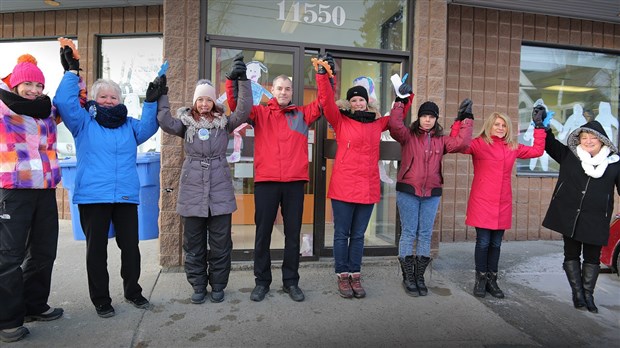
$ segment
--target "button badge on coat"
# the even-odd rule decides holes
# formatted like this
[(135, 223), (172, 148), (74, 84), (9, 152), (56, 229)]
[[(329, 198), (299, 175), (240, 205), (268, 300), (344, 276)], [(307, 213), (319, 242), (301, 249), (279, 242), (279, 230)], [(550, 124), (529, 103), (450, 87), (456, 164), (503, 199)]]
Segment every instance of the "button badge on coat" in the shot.
[(205, 141), (209, 139), (209, 130), (204, 128), (200, 128), (198, 132), (199, 139)]

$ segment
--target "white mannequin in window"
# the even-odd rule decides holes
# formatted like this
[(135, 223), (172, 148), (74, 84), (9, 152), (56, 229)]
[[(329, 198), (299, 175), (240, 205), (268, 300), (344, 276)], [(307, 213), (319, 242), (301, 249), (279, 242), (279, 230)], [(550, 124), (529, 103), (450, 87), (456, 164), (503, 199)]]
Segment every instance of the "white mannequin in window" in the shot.
[(568, 118), (564, 124), (562, 131), (558, 134), (557, 139), (565, 144), (566, 142), (566, 138), (570, 133), (584, 124), (588, 122), (583, 114), (583, 107), (579, 104), (575, 104), (573, 107), (573, 114)]
[[(545, 120), (546, 125), (554, 127), (557, 131), (561, 133), (564, 127), (561, 123), (553, 118), (554, 112), (549, 110), (542, 99), (537, 99), (533, 106), (534, 107), (541, 105), (544, 107), (547, 113), (547, 117)], [(537, 162), (540, 160), (541, 169), (544, 171), (548, 171), (549, 156), (545, 151), (542, 156), (537, 158), (531, 158), (530, 161), (529, 168), (532, 172), (536, 168)], [(533, 145), (534, 139), (533, 135), (534, 131), (534, 125), (531, 121), (528, 128), (524, 134), (523, 139), (526, 145)]]
[[(609, 102), (599, 102), (599, 112), (595, 119), (597, 121), (602, 125), (607, 135), (614, 145), (618, 145), (618, 139), (617, 134), (619, 126), (619, 122), (617, 118), (611, 112), (611, 106)], [(612, 128), (612, 127), (615, 128), (615, 133)]]

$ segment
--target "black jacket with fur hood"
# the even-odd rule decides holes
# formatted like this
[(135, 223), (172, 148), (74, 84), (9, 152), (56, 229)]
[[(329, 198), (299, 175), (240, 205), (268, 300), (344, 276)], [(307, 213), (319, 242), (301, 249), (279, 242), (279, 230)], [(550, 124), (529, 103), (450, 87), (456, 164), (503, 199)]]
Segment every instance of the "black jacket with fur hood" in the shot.
[[(553, 193), (552, 199), (542, 225), (575, 240), (583, 243), (602, 246), (608, 244), (610, 220), (614, 213), (614, 186), (620, 194), (620, 159), (617, 148), (609, 139), (599, 122), (591, 121), (572, 132), (567, 139), (567, 146), (556, 140), (551, 130), (547, 130), (545, 151), (560, 164), (559, 177)], [(596, 136), (609, 150), (609, 154), (601, 159), (601, 164), (593, 166), (582, 163), (577, 148), (579, 144), (579, 136), (581, 132), (587, 132)], [(603, 172), (594, 173), (596, 168), (606, 163), (607, 166)], [(584, 159), (588, 161), (592, 158), (588, 156)]]

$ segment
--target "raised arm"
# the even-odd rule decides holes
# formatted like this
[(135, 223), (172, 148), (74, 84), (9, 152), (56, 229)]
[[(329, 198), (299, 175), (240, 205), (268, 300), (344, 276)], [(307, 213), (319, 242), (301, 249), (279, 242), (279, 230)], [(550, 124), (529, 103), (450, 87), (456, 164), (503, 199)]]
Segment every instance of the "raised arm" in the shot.
[(338, 129), (340, 122), (342, 116), (338, 107), (335, 102), (334, 93), (329, 81), (327, 74), (319, 74), (317, 73), (316, 77), (317, 81), (318, 91), (318, 97), (319, 103), (323, 109), (323, 113), (328, 121), (334, 129)]
[(248, 120), (248, 118), (252, 109), (252, 105), (253, 99), (251, 87), (251, 81), (247, 79), (243, 80), (237, 80), (239, 93), (238, 98), (238, 102), (236, 110), (230, 115), (229, 120), (226, 126), (229, 132), (231, 132), (240, 125)]
[(62, 118), (65, 125), (74, 137), (77, 137), (79, 133), (84, 127), (87, 121), (90, 116), (80, 103), (79, 95), (80, 91), (79, 82), (80, 84), (80, 77), (72, 72), (65, 72), (54, 97), (53, 102)]
[[(157, 115), (161, 112), (162, 114), (166, 113), (165, 109), (168, 109), (169, 114), (169, 106), (167, 96), (168, 88), (166, 75), (164, 74), (155, 78), (153, 82), (149, 83), (146, 94), (146, 98), (143, 107), (141, 119), (137, 122), (133, 122), (134, 132), (137, 143), (140, 144), (147, 140), (154, 135), (158, 128)], [(166, 105), (159, 105), (159, 100)]]
[(390, 113), (390, 118), (388, 124), (388, 128), (392, 137), (401, 144), (405, 144), (409, 140), (410, 129), (404, 124), (404, 120), (406, 113), (410, 108), (410, 104), (413, 99), (414, 94), (411, 86), (406, 83), (402, 83), (399, 87), (399, 92), (404, 95), (408, 94), (406, 98), (397, 97)]

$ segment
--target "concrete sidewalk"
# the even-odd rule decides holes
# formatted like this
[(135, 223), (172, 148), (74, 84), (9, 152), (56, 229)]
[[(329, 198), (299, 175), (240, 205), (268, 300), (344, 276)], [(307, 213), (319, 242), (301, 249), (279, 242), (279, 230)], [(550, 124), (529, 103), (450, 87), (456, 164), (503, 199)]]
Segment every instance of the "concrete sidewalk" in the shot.
[(346, 300), (338, 296), (331, 260), (302, 263), (300, 286), (306, 294), (306, 301), (295, 303), (281, 290), (280, 269), (274, 269), (274, 282), (265, 300), (259, 303), (250, 301), (249, 296), (255, 282), (249, 263), (234, 264), (224, 303), (195, 305), (189, 302), (191, 291), (183, 273), (162, 272), (158, 264), (159, 240), (141, 241), (143, 294), (152, 302), (151, 310), (140, 310), (123, 301), (118, 248), (111, 239), (109, 247), (110, 288), (117, 316), (107, 319), (99, 318), (89, 300), (85, 267), (85, 242), (73, 240), (70, 221), (61, 220), (61, 233), (49, 305), (63, 307), (66, 313), (59, 321), (26, 323), (31, 333), (25, 340), (2, 346), (21, 347), (325, 347), (341, 346), (350, 347), (405, 346), (434, 347), (614, 347), (620, 343), (620, 280), (616, 274), (601, 273), (595, 294), (599, 315), (572, 308), (570, 288), (562, 270), (562, 244), (556, 241), (505, 242), (502, 248), (500, 285), (506, 294), (506, 299), (478, 298), (471, 295), (473, 284), (473, 243), (445, 243), (440, 246), (440, 255), (427, 273), (428, 297), (408, 297), (402, 289), (400, 272), (395, 258), (365, 258), (363, 267), (364, 285), (368, 293), (367, 298)]

